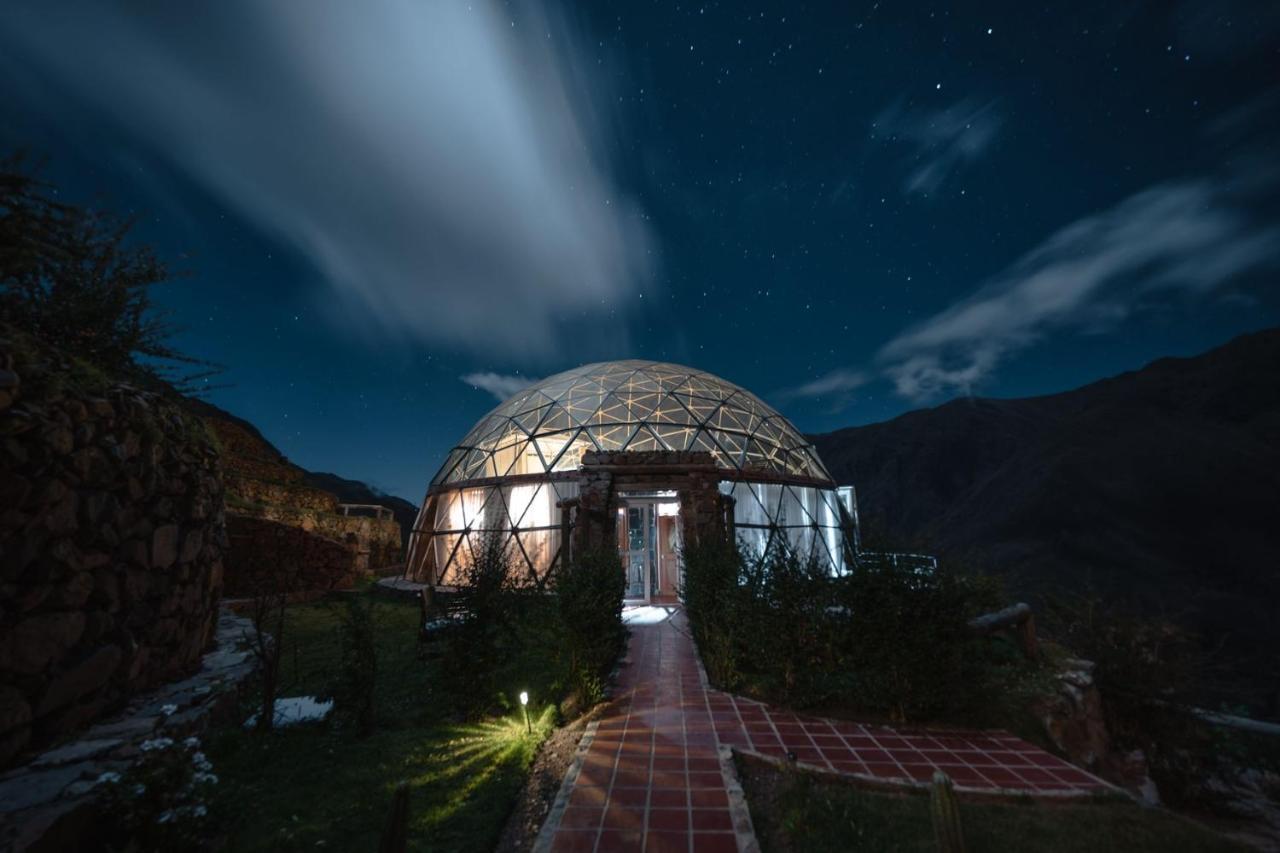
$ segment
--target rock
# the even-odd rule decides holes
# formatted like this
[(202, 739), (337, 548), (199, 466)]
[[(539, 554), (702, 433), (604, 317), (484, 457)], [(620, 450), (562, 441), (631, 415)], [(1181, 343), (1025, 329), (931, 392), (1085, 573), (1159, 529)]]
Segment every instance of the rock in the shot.
[(31, 729), (29, 725), (21, 725), (0, 734), (0, 766), (5, 766), (15, 756), (22, 752), (30, 741)]
[(23, 674), (32, 674), (40, 671), (52, 660), (60, 656), (78, 641), (84, 630), (85, 618), (84, 613), (72, 612), (35, 613), (23, 618), (5, 638), (0, 646), (0, 668)]
[(50, 532), (56, 535), (65, 535), (75, 533), (78, 527), (77, 513), (79, 504), (79, 498), (76, 492), (68, 490), (63, 493), (61, 500), (44, 514), (45, 523)]
[(1100, 696), (1087, 667), (1073, 666), (1058, 673), (1054, 692), (1037, 698), (1031, 704), (1031, 708), (1056, 748), (1074, 762), (1088, 768), (1096, 768), (1110, 750), (1110, 742), (1103, 713)]
[(6, 732), (12, 729), (28, 724), (31, 720), (31, 709), (24, 695), (16, 688), (6, 685), (0, 685), (0, 732)]
[(71, 453), (74, 448), (74, 438), (71, 430), (65, 427), (57, 427), (46, 432), (44, 436), (44, 443), (56, 454), (63, 456)]
[(32, 761), (30, 766), (34, 768), (41, 768), (66, 765), (94, 758), (115, 748), (124, 742), (118, 738), (82, 740), (73, 742), (57, 749), (45, 752)]
[(99, 648), (79, 663), (56, 676), (50, 684), (35, 710), (35, 717), (41, 717), (65, 706), (104, 685), (116, 671), (123, 658), (123, 651), (119, 646), (111, 645)]
[(89, 729), (86, 736), (92, 739), (114, 738), (123, 739), (135, 739), (143, 738), (153, 733), (162, 718), (158, 716), (132, 715), (117, 720), (99, 724)]
[(177, 549), (179, 533), (178, 525), (168, 524), (156, 528), (152, 538), (151, 558), (153, 567), (158, 568), (167, 568), (173, 564), (177, 557)]
[(51, 768), (36, 772), (24, 773), (0, 782), (0, 800), (6, 812), (16, 811), (51, 802), (57, 798), (67, 786), (78, 779), (93, 766), (90, 761)]
[(11, 507), (20, 507), (31, 492), (31, 481), (14, 471), (0, 471), (0, 506)]
[(178, 558), (179, 562), (184, 564), (192, 562), (199, 554), (203, 545), (204, 541), (201, 529), (195, 528), (187, 532), (183, 539), (181, 551)]
[(136, 566), (144, 568), (149, 568), (151, 564), (149, 554), (146, 543), (137, 539), (132, 539), (119, 546), (118, 552), (121, 559)]
[(56, 587), (49, 599), (50, 606), (62, 609), (77, 609), (82, 607), (88, 600), (95, 586), (93, 575), (86, 570), (73, 575), (68, 579)]

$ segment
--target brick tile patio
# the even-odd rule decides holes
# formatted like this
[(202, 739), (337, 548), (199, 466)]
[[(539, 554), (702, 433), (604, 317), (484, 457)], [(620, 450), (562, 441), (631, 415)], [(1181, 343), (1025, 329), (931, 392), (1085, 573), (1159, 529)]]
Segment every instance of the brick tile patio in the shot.
[(628, 654), (614, 700), (600, 720), (589, 729), (534, 849), (540, 851), (754, 851), (758, 849), (747, 810), (733, 771), (728, 748), (884, 785), (925, 786), (937, 768), (946, 771), (960, 791), (1027, 794), (1051, 797), (1086, 795), (1112, 787), (1094, 776), (1007, 733), (947, 730), (904, 730), (798, 715), (707, 687), (680, 610), (669, 607), (670, 618), (648, 624), (632, 623)]

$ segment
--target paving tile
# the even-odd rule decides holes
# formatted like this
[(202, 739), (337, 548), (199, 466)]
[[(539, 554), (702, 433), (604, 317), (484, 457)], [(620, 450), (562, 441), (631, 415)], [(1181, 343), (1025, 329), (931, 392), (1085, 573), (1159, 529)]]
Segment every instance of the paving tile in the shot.
[(908, 730), (795, 714), (746, 698), (705, 688), (696, 655), (687, 633), (674, 627), (684, 616), (654, 625), (634, 626), (613, 702), (598, 723), (558, 825), (552, 827), (552, 850), (671, 850), (726, 851), (738, 849), (718, 750), (723, 744), (785, 762), (789, 751), (800, 761), (832, 772), (906, 785), (927, 782), (939, 767), (966, 790), (998, 789), (1079, 794), (1109, 787), (1089, 774), (1008, 733), (925, 728)]
[(649, 832), (646, 838), (645, 853), (686, 853), (690, 848), (689, 834), (684, 832)]
[(733, 831), (733, 824), (730, 812), (727, 807), (720, 809), (694, 809), (690, 812), (693, 831)]
[(618, 830), (642, 831), (644, 827), (644, 809), (629, 805), (614, 803), (607, 808), (603, 815), (602, 827), (605, 829)]
[(560, 829), (595, 829), (600, 826), (604, 811), (603, 806), (569, 806), (565, 810), (560, 823)]
[(600, 786), (576, 785), (570, 795), (569, 806), (603, 806), (607, 798), (608, 788)]
[(638, 831), (616, 830), (607, 829), (600, 831), (597, 850), (601, 853), (637, 853), (644, 849), (644, 838), (643, 833)]
[(696, 832), (691, 836), (693, 853), (737, 853), (738, 848), (736, 836), (732, 833), (714, 832)]
[(690, 802), (689, 791), (683, 787), (676, 789), (655, 789), (650, 792), (650, 806), (654, 808), (687, 808)]
[(597, 833), (593, 831), (575, 831), (561, 829), (555, 833), (551, 847), (552, 853), (591, 853), (595, 847)]
[(648, 812), (646, 824), (650, 831), (672, 831), (687, 832), (689, 827), (690, 811), (686, 808), (651, 808)]

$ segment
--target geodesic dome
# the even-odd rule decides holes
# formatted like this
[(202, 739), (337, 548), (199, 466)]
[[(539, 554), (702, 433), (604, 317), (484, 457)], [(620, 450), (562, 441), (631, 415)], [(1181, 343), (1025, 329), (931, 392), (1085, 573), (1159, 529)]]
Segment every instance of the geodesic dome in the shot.
[[(787, 420), (751, 392), (706, 372), (670, 363), (630, 360), (585, 365), (550, 377), (524, 389), (483, 417), (451, 452), (431, 482), (410, 542), (409, 572), (447, 583), (452, 569), (466, 562), (478, 547), (478, 534), (502, 532), (533, 575), (541, 575), (557, 561), (563, 529), (556, 507), (577, 494), (576, 472), (586, 451), (706, 451), (724, 473), (721, 490), (737, 500), (735, 515), (740, 531), (782, 528), (819, 532), (828, 541), (842, 526), (839, 501), (832, 479), (809, 442)], [(839, 550), (832, 541), (821, 547)]]

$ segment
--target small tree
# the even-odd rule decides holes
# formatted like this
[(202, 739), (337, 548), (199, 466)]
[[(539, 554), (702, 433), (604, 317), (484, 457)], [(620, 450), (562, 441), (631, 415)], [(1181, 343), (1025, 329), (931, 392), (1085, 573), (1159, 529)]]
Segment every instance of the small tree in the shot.
[(625, 575), (618, 553), (612, 549), (582, 554), (559, 568), (554, 579), (558, 610), (565, 631), (569, 660), (570, 674), (584, 703), (591, 706), (603, 697), (602, 677), (622, 650), (627, 634), (621, 618), (625, 588)]
[(484, 713), (493, 704), (498, 693), (498, 674), (502, 667), (503, 648), (513, 646), (517, 598), (510, 551), (501, 534), (488, 534), (479, 539), (479, 546), (461, 572), (458, 595), (462, 617), (461, 625), (449, 634), (449, 649), (445, 659), (445, 675), (453, 687), (451, 691), (464, 714), (473, 716)]
[(346, 596), (340, 629), (341, 655), (338, 672), (330, 692), (339, 714), (353, 721), (361, 735), (367, 735), (374, 730), (376, 723), (376, 710), (377, 660), (375, 606), (372, 598), (367, 595), (352, 594)]
[[(167, 341), (175, 330), (156, 309), (151, 300), (150, 287), (172, 280), (173, 275), (151, 247), (130, 245), (129, 235), (134, 222), (103, 211), (70, 205), (56, 199), (56, 188), (36, 178), (26, 167), (23, 156), (13, 155), (0, 160), (0, 322), (8, 323), (70, 355), (80, 358), (113, 375), (126, 376), (150, 385), (171, 385), (184, 394), (206, 390), (201, 381), (221, 371), (214, 365), (179, 353)], [(181, 365), (205, 368), (184, 375)]]
[(298, 588), (299, 572), (296, 567), (271, 564), (262, 561), (254, 573), (250, 603), (250, 616), (253, 626), (252, 636), (247, 637), (251, 652), (258, 661), (261, 689), (261, 706), (255, 728), (259, 731), (270, 731), (273, 727), (279, 684), (280, 665), (284, 644), (285, 616), (290, 594)]

